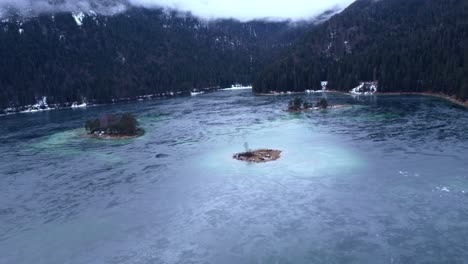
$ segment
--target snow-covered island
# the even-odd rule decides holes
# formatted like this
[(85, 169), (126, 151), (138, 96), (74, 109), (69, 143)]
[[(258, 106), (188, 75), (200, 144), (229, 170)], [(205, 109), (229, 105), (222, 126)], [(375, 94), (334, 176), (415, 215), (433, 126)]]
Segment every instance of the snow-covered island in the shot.
[(361, 82), (360, 85), (354, 88), (350, 91), (351, 94), (360, 95), (371, 95), (377, 93), (378, 89), (378, 82), (376, 81), (373, 81), (369, 82)]

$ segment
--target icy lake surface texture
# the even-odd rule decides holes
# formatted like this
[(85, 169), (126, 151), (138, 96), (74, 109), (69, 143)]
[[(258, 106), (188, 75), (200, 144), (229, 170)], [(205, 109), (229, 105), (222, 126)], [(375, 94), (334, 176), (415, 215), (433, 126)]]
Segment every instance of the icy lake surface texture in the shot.
[[(314, 93), (303, 97), (315, 102), (325, 95), (331, 104), (351, 104), (351, 108), (293, 114), (283, 111), (293, 96), (253, 96), (249, 90), (232, 90), (178, 98), (0, 117), (0, 264), (14, 264), (193, 263), (466, 263), (468, 256), (468, 111), (438, 98), (415, 96), (375, 96), (353, 97), (347, 95)], [(108, 112), (135, 112), (147, 134), (134, 140), (114, 141), (98, 140), (82, 137), (84, 121)], [(280, 160), (263, 164), (251, 164), (233, 160), (233, 154), (244, 151), (245, 141), (252, 149), (269, 148), (283, 151)]]

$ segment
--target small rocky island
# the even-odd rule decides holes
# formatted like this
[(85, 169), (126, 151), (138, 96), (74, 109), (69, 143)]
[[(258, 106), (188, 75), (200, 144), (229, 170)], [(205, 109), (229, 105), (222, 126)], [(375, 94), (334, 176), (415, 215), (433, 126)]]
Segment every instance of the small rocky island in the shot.
[(263, 163), (267, 162), (274, 161), (280, 158), (281, 152), (282, 151), (270, 149), (266, 149), (250, 150), (247, 143), (244, 144), (245, 152), (239, 153), (234, 155), (233, 158), (237, 160), (254, 163)]
[(98, 119), (88, 120), (85, 124), (85, 128), (87, 132), (86, 136), (94, 138), (103, 139), (129, 139), (138, 137), (143, 135), (145, 132), (143, 129), (138, 127), (138, 122), (134, 116), (130, 113), (125, 113), (121, 115), (107, 114), (102, 116)]
[(296, 97), (290, 101), (288, 105), (288, 110), (286, 111), (293, 113), (298, 113), (310, 110), (315, 110), (336, 109), (348, 107), (350, 107), (347, 105), (330, 105), (327, 99), (323, 98), (321, 98), (318, 102), (314, 104), (310, 102), (306, 101), (305, 101), (300, 97)]
[(233, 158), (242, 161), (256, 163), (263, 163), (267, 162), (274, 161), (280, 158), (281, 151), (277, 150), (267, 149), (258, 149), (260, 150), (249, 151), (241, 153), (235, 154)]

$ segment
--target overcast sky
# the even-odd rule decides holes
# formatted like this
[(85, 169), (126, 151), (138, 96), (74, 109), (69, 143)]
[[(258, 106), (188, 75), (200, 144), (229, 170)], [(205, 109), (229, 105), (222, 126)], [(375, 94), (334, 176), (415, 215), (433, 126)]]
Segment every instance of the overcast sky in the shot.
[[(0, 17), (3, 9), (7, 6), (12, 6), (26, 11), (32, 13), (40, 13), (58, 11), (75, 11), (78, 9), (87, 9), (94, 6), (95, 11), (103, 13), (115, 13), (115, 10), (119, 11), (123, 10), (122, 2), (127, 1), (134, 5), (149, 7), (165, 7), (174, 8), (183, 11), (189, 11), (198, 16), (206, 18), (236, 18), (242, 20), (259, 19), (263, 18), (292, 19), (294, 20), (308, 18), (318, 15), (323, 12), (333, 8), (344, 8), (355, 0), (0, 0)], [(56, 2), (52, 6), (50, 2)]]
[(209, 18), (230, 17), (237, 18), (242, 20), (260, 18), (274, 18), (299, 19), (308, 18), (319, 14), (329, 9), (337, 7), (344, 8), (355, 0), (129, 0), (135, 4), (150, 6), (153, 5), (161, 5), (175, 8), (181, 10), (190, 11), (196, 15)]

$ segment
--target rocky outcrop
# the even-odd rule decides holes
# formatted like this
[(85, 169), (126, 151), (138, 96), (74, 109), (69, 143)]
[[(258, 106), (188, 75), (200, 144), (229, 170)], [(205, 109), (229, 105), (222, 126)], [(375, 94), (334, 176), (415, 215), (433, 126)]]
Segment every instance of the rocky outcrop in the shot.
[(262, 163), (274, 161), (280, 158), (281, 153), (282, 152), (278, 150), (264, 149), (259, 149), (259, 150), (243, 152), (244, 153), (239, 153), (234, 155), (233, 158), (237, 160), (254, 163)]

